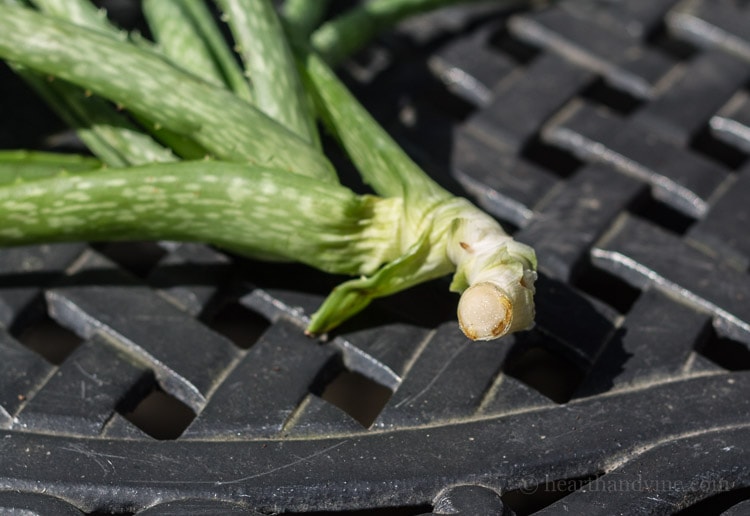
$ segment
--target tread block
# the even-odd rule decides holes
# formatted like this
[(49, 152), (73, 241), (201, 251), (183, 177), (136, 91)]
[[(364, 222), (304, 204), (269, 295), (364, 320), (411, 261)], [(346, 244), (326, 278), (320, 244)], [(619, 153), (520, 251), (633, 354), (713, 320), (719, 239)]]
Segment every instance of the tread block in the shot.
[(407, 373), (386, 407), (375, 422), (374, 428), (398, 427), (410, 421), (430, 422), (471, 415), (478, 409), (485, 393), (499, 372), (508, 346), (494, 342), (472, 342), (467, 340), (452, 321), (438, 328)]
[(195, 317), (202, 313), (204, 309), (230, 274), (231, 268), (231, 261), (227, 256), (204, 245), (192, 243), (171, 244), (172, 250), (162, 258), (148, 276), (148, 284), (160, 289), (188, 314)]
[(498, 414), (511, 413), (517, 410), (525, 410), (543, 407), (547, 407), (556, 405), (549, 398), (520, 380), (505, 374), (499, 378), (500, 384), (492, 388), (494, 390), (485, 402), (481, 405), (480, 410), (481, 414)]
[(750, 208), (747, 203), (750, 198), (750, 167), (745, 167), (722, 193), (720, 197), (716, 198), (704, 219), (697, 222), (690, 230), (688, 234), (689, 238), (697, 241), (711, 249), (721, 260), (733, 263), (741, 270), (746, 270), (750, 264), (750, 241), (747, 237), (750, 220)]
[[(394, 388), (408, 369), (410, 364), (421, 348), (430, 336), (430, 330), (410, 324), (397, 322), (377, 327), (371, 327), (350, 331), (342, 334), (340, 340), (336, 339), (332, 344), (339, 347), (344, 354), (345, 363), (349, 369), (358, 372), (371, 379), (389, 388)], [(399, 342), (400, 346), (393, 346), (393, 342)]]
[(710, 121), (710, 128), (712, 133), (716, 138), (745, 152), (750, 154), (750, 95), (744, 91), (739, 91)]
[(665, 13), (680, 0), (629, 0), (625, 2), (607, 2), (568, 0), (559, 4), (561, 8), (578, 16), (590, 19), (601, 26), (609, 28), (615, 32), (623, 32), (629, 37), (645, 39), (649, 34), (662, 20)]
[(656, 98), (637, 112), (633, 118), (634, 122), (643, 124), (648, 130), (652, 130), (682, 146), (687, 146), (692, 138), (710, 121), (712, 116), (718, 111), (747, 80), (750, 75), (750, 69), (745, 62), (733, 56), (717, 50), (701, 52), (697, 57), (685, 65), (680, 74), (676, 74), (668, 86), (664, 86)]
[(564, 281), (570, 281), (578, 264), (588, 256), (588, 251), (600, 235), (604, 233), (615, 219), (644, 189), (643, 183), (618, 173), (615, 169), (603, 164), (596, 164), (585, 167), (552, 194), (545, 201), (530, 224), (514, 235), (516, 239), (534, 247), (539, 261), (539, 268), (552, 278)]
[(17, 318), (30, 303), (38, 297), (43, 287), (49, 285), (62, 276), (66, 268), (82, 253), (85, 248), (84, 244), (54, 244), (46, 245), (15, 247), (4, 249), (0, 256), (0, 325), (9, 328), (13, 323), (18, 323)]
[(750, 305), (747, 298), (750, 287), (750, 277), (745, 274), (688, 245), (678, 237), (649, 223), (630, 216), (623, 216), (610, 234), (596, 246), (592, 253), (595, 264), (642, 288), (653, 285), (700, 307), (712, 315), (718, 332), (750, 345)]
[(477, 106), (485, 106), (493, 100), (495, 86), (514, 70), (514, 64), (512, 59), (490, 47), (490, 37), (499, 29), (493, 25), (489, 25), (467, 35), (453, 39), (430, 57), (429, 64), (434, 73), (439, 76), (453, 93)]
[[(64, 326), (71, 329), (84, 338), (90, 338), (100, 331), (120, 343), (121, 347), (152, 369), (161, 387), (198, 412), (203, 405), (207, 394), (221, 375), (238, 357), (240, 352), (229, 340), (215, 333), (145, 286), (111, 268), (111, 264), (99, 256), (92, 253), (79, 273), (84, 282), (78, 284), (75, 276), (71, 277), (71, 284), (47, 291), (47, 300), (51, 316)], [(87, 269), (107, 278), (105, 282), (91, 284), (87, 281)]]
[(311, 385), (325, 365), (331, 360), (335, 352), (331, 347), (322, 346), (314, 340), (304, 336), (298, 326), (288, 322), (280, 321), (269, 329), (232, 370), (213, 394), (206, 406), (182, 435), (186, 438), (195, 438), (225, 436), (269, 436), (278, 434), (289, 417), (308, 393)]
[(303, 403), (301, 412), (294, 419), (293, 425), (285, 431), (284, 436), (297, 437), (323, 435), (348, 434), (364, 433), (367, 429), (345, 411), (315, 395), (309, 395)]
[(700, 217), (707, 211), (709, 198), (729, 174), (719, 165), (697, 154), (686, 151), (655, 133), (644, 131), (642, 127), (627, 122), (602, 109), (598, 109), (586, 103), (576, 103), (543, 132), (543, 139), (549, 143), (563, 147), (583, 159), (608, 163), (622, 172), (652, 184), (654, 197), (693, 217)]
[(528, 43), (540, 46), (548, 51), (557, 53), (587, 69), (602, 76), (613, 86), (623, 90), (638, 98), (651, 98), (658, 83), (674, 67), (674, 62), (668, 57), (642, 45), (640, 41), (628, 32), (624, 25), (600, 24), (578, 11), (567, 9), (563, 5), (533, 13), (516, 16), (510, 21), (509, 26), (514, 35)]
[(44, 385), (28, 402), (18, 416), (18, 421), (15, 426), (25, 429), (53, 432), (60, 432), (63, 427), (66, 432), (87, 435), (98, 435), (120, 401), (133, 386), (150, 373), (146, 367), (132, 363), (132, 359), (114, 347), (111, 342), (99, 335), (94, 335), (91, 339), (75, 350), (55, 372)]
[(651, 381), (661, 381), (684, 375), (697, 347), (705, 337), (711, 321), (709, 315), (697, 313), (695, 309), (677, 301), (656, 289), (650, 289), (642, 294), (628, 314), (619, 330), (607, 344), (592, 366), (591, 372), (579, 390), (576, 396), (585, 396), (633, 386)]
[(463, 129), (457, 132), (453, 155), (453, 174), (466, 190), (473, 195), (482, 207), (495, 215), (520, 227), (526, 226), (533, 216), (535, 207), (559, 181), (555, 174), (513, 155), (498, 150), (480, 134), (471, 133)]
[(508, 76), (495, 87), (493, 101), (479, 111), (466, 122), (464, 129), (471, 133), (479, 133), (483, 139), (492, 139), (497, 147), (505, 150), (510, 153), (518, 153), (529, 141), (546, 121), (555, 113), (572, 97), (594, 78), (593, 74), (553, 54), (546, 54), (534, 60), (522, 73), (518, 73)]
[(0, 329), (0, 380), (0, 428), (10, 427), (19, 409), (33, 392), (52, 374), (54, 367), (40, 356), (18, 342), (4, 330)]
[(679, 37), (683, 38), (699, 46), (708, 47), (717, 47), (750, 62), (750, 8), (741, 6), (739, 2), (728, 0), (692, 0), (682, 2), (666, 15), (666, 23), (670, 31)]

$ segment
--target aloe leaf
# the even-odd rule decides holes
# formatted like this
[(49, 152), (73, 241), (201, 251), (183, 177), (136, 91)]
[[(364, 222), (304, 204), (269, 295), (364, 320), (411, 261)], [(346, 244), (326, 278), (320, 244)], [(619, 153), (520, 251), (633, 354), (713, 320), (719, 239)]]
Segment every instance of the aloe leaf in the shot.
[(324, 17), (331, 0), (286, 0), (283, 5), (281, 13), (286, 26), (295, 35), (306, 41)]
[(247, 75), (252, 82), (255, 103), (256, 107), (314, 146), (320, 146), (315, 120), (299, 77), (294, 57), (274, 8), (269, 0), (217, 0), (228, 22), (236, 41), (239, 53), (245, 65)]
[[(87, 97), (80, 88), (58, 79), (50, 80), (33, 71), (11, 64), (11, 68), (37, 93), (66, 124), (75, 129), (78, 136), (91, 152), (112, 167), (121, 167), (142, 162), (153, 151), (149, 145), (142, 146), (137, 144), (142, 133), (125, 119), (119, 119), (115, 112), (116, 124), (109, 115), (113, 113), (109, 105), (100, 106), (102, 110), (91, 105), (98, 101)], [(135, 149), (135, 154), (126, 158), (124, 154), (125, 147)], [(169, 150), (157, 147), (160, 152), (166, 152), (164, 161), (169, 160)]]
[[(171, 161), (176, 158), (170, 151), (151, 139), (145, 134), (123, 114), (118, 112), (108, 103), (85, 92), (80, 88), (60, 80), (52, 81), (33, 72), (18, 66), (11, 67), (34, 89), (67, 124), (76, 129), (78, 136), (91, 151), (111, 166), (124, 166), (159, 161)], [(94, 8), (92, 4), (86, 1), (36, 0), (35, 4), (49, 14), (69, 18), (79, 24), (101, 26), (124, 40), (125, 36), (107, 24), (104, 14)], [(22, 5), (17, 0), (2, 0), (7, 5)]]
[(339, 140), (349, 156), (355, 164), (364, 181), (371, 186), (378, 194), (388, 197), (404, 197), (408, 202), (418, 197), (423, 201), (444, 199), (451, 196), (425, 174), (354, 97), (321, 58), (314, 52), (309, 52), (302, 58), (305, 77), (313, 94), (319, 114), (330, 130)]
[(146, 239), (208, 242), (246, 255), (267, 259), (295, 260), (329, 272), (354, 275), (371, 274), (384, 263), (394, 258), (393, 227), (397, 225), (400, 213), (398, 200), (386, 200), (371, 196), (358, 196), (345, 187), (269, 168), (211, 161), (193, 161), (119, 169), (104, 169), (92, 174), (70, 174), (2, 185), (0, 189), (0, 245), (15, 245), (54, 241)]
[[(135, 125), (128, 116), (118, 111), (108, 103), (74, 86), (58, 80), (55, 84), (37, 81), (34, 87), (53, 107), (64, 120), (77, 129), (79, 136), (92, 152), (103, 159), (109, 166), (125, 166), (156, 162), (174, 161), (177, 155), (188, 158), (204, 158), (208, 152), (187, 138), (156, 127), (150, 122), (136, 115), (142, 126)], [(97, 9), (89, 0), (34, 0), (34, 4), (44, 12), (100, 32), (123, 42), (128, 41), (128, 33), (117, 28), (108, 19), (103, 9)], [(168, 146), (163, 146), (148, 135), (150, 134)], [(46, 90), (58, 89), (57, 96)], [(140, 44), (149, 47), (144, 40), (139, 40)], [(80, 101), (84, 97), (91, 102)]]
[(0, 6), (0, 56), (43, 73), (57, 76), (86, 88), (148, 118), (167, 129), (187, 135), (221, 159), (272, 167), (329, 181), (338, 181), (335, 172), (326, 158), (317, 150), (230, 92), (198, 81), (191, 74), (177, 69), (152, 52), (118, 41), (99, 32), (47, 17), (23, 8)]
[(74, 172), (82, 172), (95, 170), (101, 168), (102, 164), (98, 159), (80, 155), (52, 153), (36, 151), (13, 150), (11, 151), (0, 151), (0, 185), (9, 184), (51, 177), (67, 171)]
[(320, 26), (311, 36), (311, 44), (327, 63), (334, 66), (369, 43), (375, 35), (401, 20), (419, 13), (425, 12), (449, 5), (470, 1), (472, 0), (368, 0)]
[(211, 52), (202, 35), (186, 9), (187, 1), (176, 2), (171, 0), (145, 0), (142, 4), (143, 12), (160, 51), (176, 64), (205, 81), (217, 86), (225, 86), (224, 79), (220, 70), (212, 57)]
[(161, 50), (173, 61), (204, 80), (218, 86), (225, 86), (247, 101), (252, 101), (252, 93), (249, 85), (232, 53), (218, 28), (213, 21), (211, 13), (202, 0), (145, 0), (142, 5), (144, 14)]
[(31, 0), (31, 3), (41, 11), (48, 14), (68, 20), (78, 25), (100, 30), (122, 41), (127, 40), (128, 36), (127, 32), (119, 30), (115, 25), (110, 22), (106, 15), (106, 10), (97, 8), (90, 0)]
[[(141, 127), (136, 126), (124, 113), (120, 113), (103, 101), (99, 101), (94, 107), (87, 107), (85, 103), (76, 102), (75, 87), (69, 85), (70, 98), (66, 103), (74, 103), (70, 106), (78, 115), (78, 123), (74, 126), (79, 128), (79, 134), (90, 150), (102, 158), (111, 166), (139, 165), (144, 163), (174, 161), (177, 155), (187, 159), (198, 159), (203, 158), (209, 153), (199, 145), (184, 136), (173, 133), (152, 123), (144, 117), (134, 114), (134, 118), (140, 123)], [(44, 12), (100, 32), (123, 42), (128, 41), (128, 33), (119, 29), (109, 21), (103, 9), (98, 9), (88, 0), (34, 0), (35, 5)], [(81, 134), (85, 131), (96, 134), (103, 132), (102, 138), (109, 148), (103, 150), (100, 141), (92, 141), (92, 134)], [(138, 37), (138, 44), (147, 49), (152, 49), (152, 44)], [(111, 158), (111, 153), (117, 153), (122, 163), (118, 165)], [(60, 107), (62, 116), (67, 119), (64, 105)], [(101, 154), (106, 150), (107, 159)], [(167, 149), (157, 142), (165, 143)], [(157, 141), (150, 138), (150, 133)]]

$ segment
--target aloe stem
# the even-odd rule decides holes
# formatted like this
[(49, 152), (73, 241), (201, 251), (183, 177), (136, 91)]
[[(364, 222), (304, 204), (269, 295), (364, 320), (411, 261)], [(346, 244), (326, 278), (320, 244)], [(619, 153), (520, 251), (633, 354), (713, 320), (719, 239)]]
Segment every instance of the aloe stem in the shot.
[(371, 117), (320, 58), (312, 51), (304, 57), (305, 77), (314, 95), (319, 113), (357, 166), (364, 180), (383, 196), (404, 198), (404, 211), (399, 227), (399, 258), (390, 262), (372, 276), (348, 281), (337, 287), (313, 316), (308, 329), (312, 333), (325, 332), (363, 308), (374, 298), (389, 295), (417, 284), (456, 271), (450, 289), (461, 294), (459, 316), (461, 329), (473, 340), (493, 339), (532, 326), (534, 315), (534, 288), (536, 261), (533, 249), (510, 238), (495, 220), (464, 199), (454, 197), (427, 176)]
[(152, 52), (120, 42), (98, 32), (44, 16), (26, 9), (0, 6), (0, 56), (46, 74), (54, 75), (85, 87), (137, 113), (145, 114), (158, 125), (190, 137), (221, 159), (273, 167), (330, 181), (338, 181), (335, 172), (326, 158), (317, 150), (230, 92), (198, 81), (191, 75), (175, 68)]
[(403, 209), (399, 223), (392, 236), (398, 247), (398, 257), (371, 276), (348, 281), (337, 287), (313, 316), (308, 329), (312, 333), (324, 333), (367, 306), (375, 298), (392, 294), (422, 282), (442, 276), (454, 270), (454, 264), (447, 258), (446, 243), (450, 238), (453, 220), (464, 212), (467, 201), (455, 198), (426, 175), (357, 101), (324, 62), (312, 51), (302, 58), (306, 81), (315, 99), (318, 112), (330, 130), (339, 140), (358, 169), (363, 179), (379, 194), (385, 197), (403, 199)]

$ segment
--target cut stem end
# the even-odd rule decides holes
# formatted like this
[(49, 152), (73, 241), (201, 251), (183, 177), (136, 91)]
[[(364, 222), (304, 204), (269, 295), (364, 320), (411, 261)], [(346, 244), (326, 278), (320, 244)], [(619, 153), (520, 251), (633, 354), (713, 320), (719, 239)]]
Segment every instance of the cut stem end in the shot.
[(459, 324), (461, 329), (467, 337), (473, 340), (491, 340), (501, 337), (507, 333), (511, 326), (513, 318), (513, 307), (510, 298), (497, 286), (488, 282), (483, 282), (474, 285), (465, 290), (461, 296), (457, 309)]

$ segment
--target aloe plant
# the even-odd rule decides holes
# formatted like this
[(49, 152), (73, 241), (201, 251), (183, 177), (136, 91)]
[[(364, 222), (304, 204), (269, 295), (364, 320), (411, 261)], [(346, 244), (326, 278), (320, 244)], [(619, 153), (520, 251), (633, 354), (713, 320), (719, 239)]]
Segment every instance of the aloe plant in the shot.
[[(532, 249), (510, 238), (495, 220), (465, 199), (453, 196), (427, 176), (357, 102), (328, 65), (363, 43), (356, 24), (379, 27), (412, 13), (449, 2), (430, 0), (373, 0), (321, 26), (325, 1), (312, 8), (309, 2), (289, 0), (279, 15), (268, 0), (216, 0), (232, 32), (243, 70), (200, 0), (145, 0), (143, 9), (156, 41), (120, 32), (85, 0), (37, 0), (23, 5), (17, 0), (0, 0), (0, 54), (79, 132), (95, 158), (20, 152), (0, 152), (0, 245), (79, 240), (162, 239), (205, 242), (264, 260), (296, 260), (329, 272), (356, 276), (334, 289), (310, 321), (308, 333), (322, 335), (366, 307), (371, 300), (453, 272), (452, 290), (461, 293), (457, 319), (465, 334), (472, 339), (492, 339), (533, 325), (536, 260)], [(345, 150), (374, 194), (359, 194), (340, 184), (335, 170), (321, 149), (316, 121), (322, 121)]]

